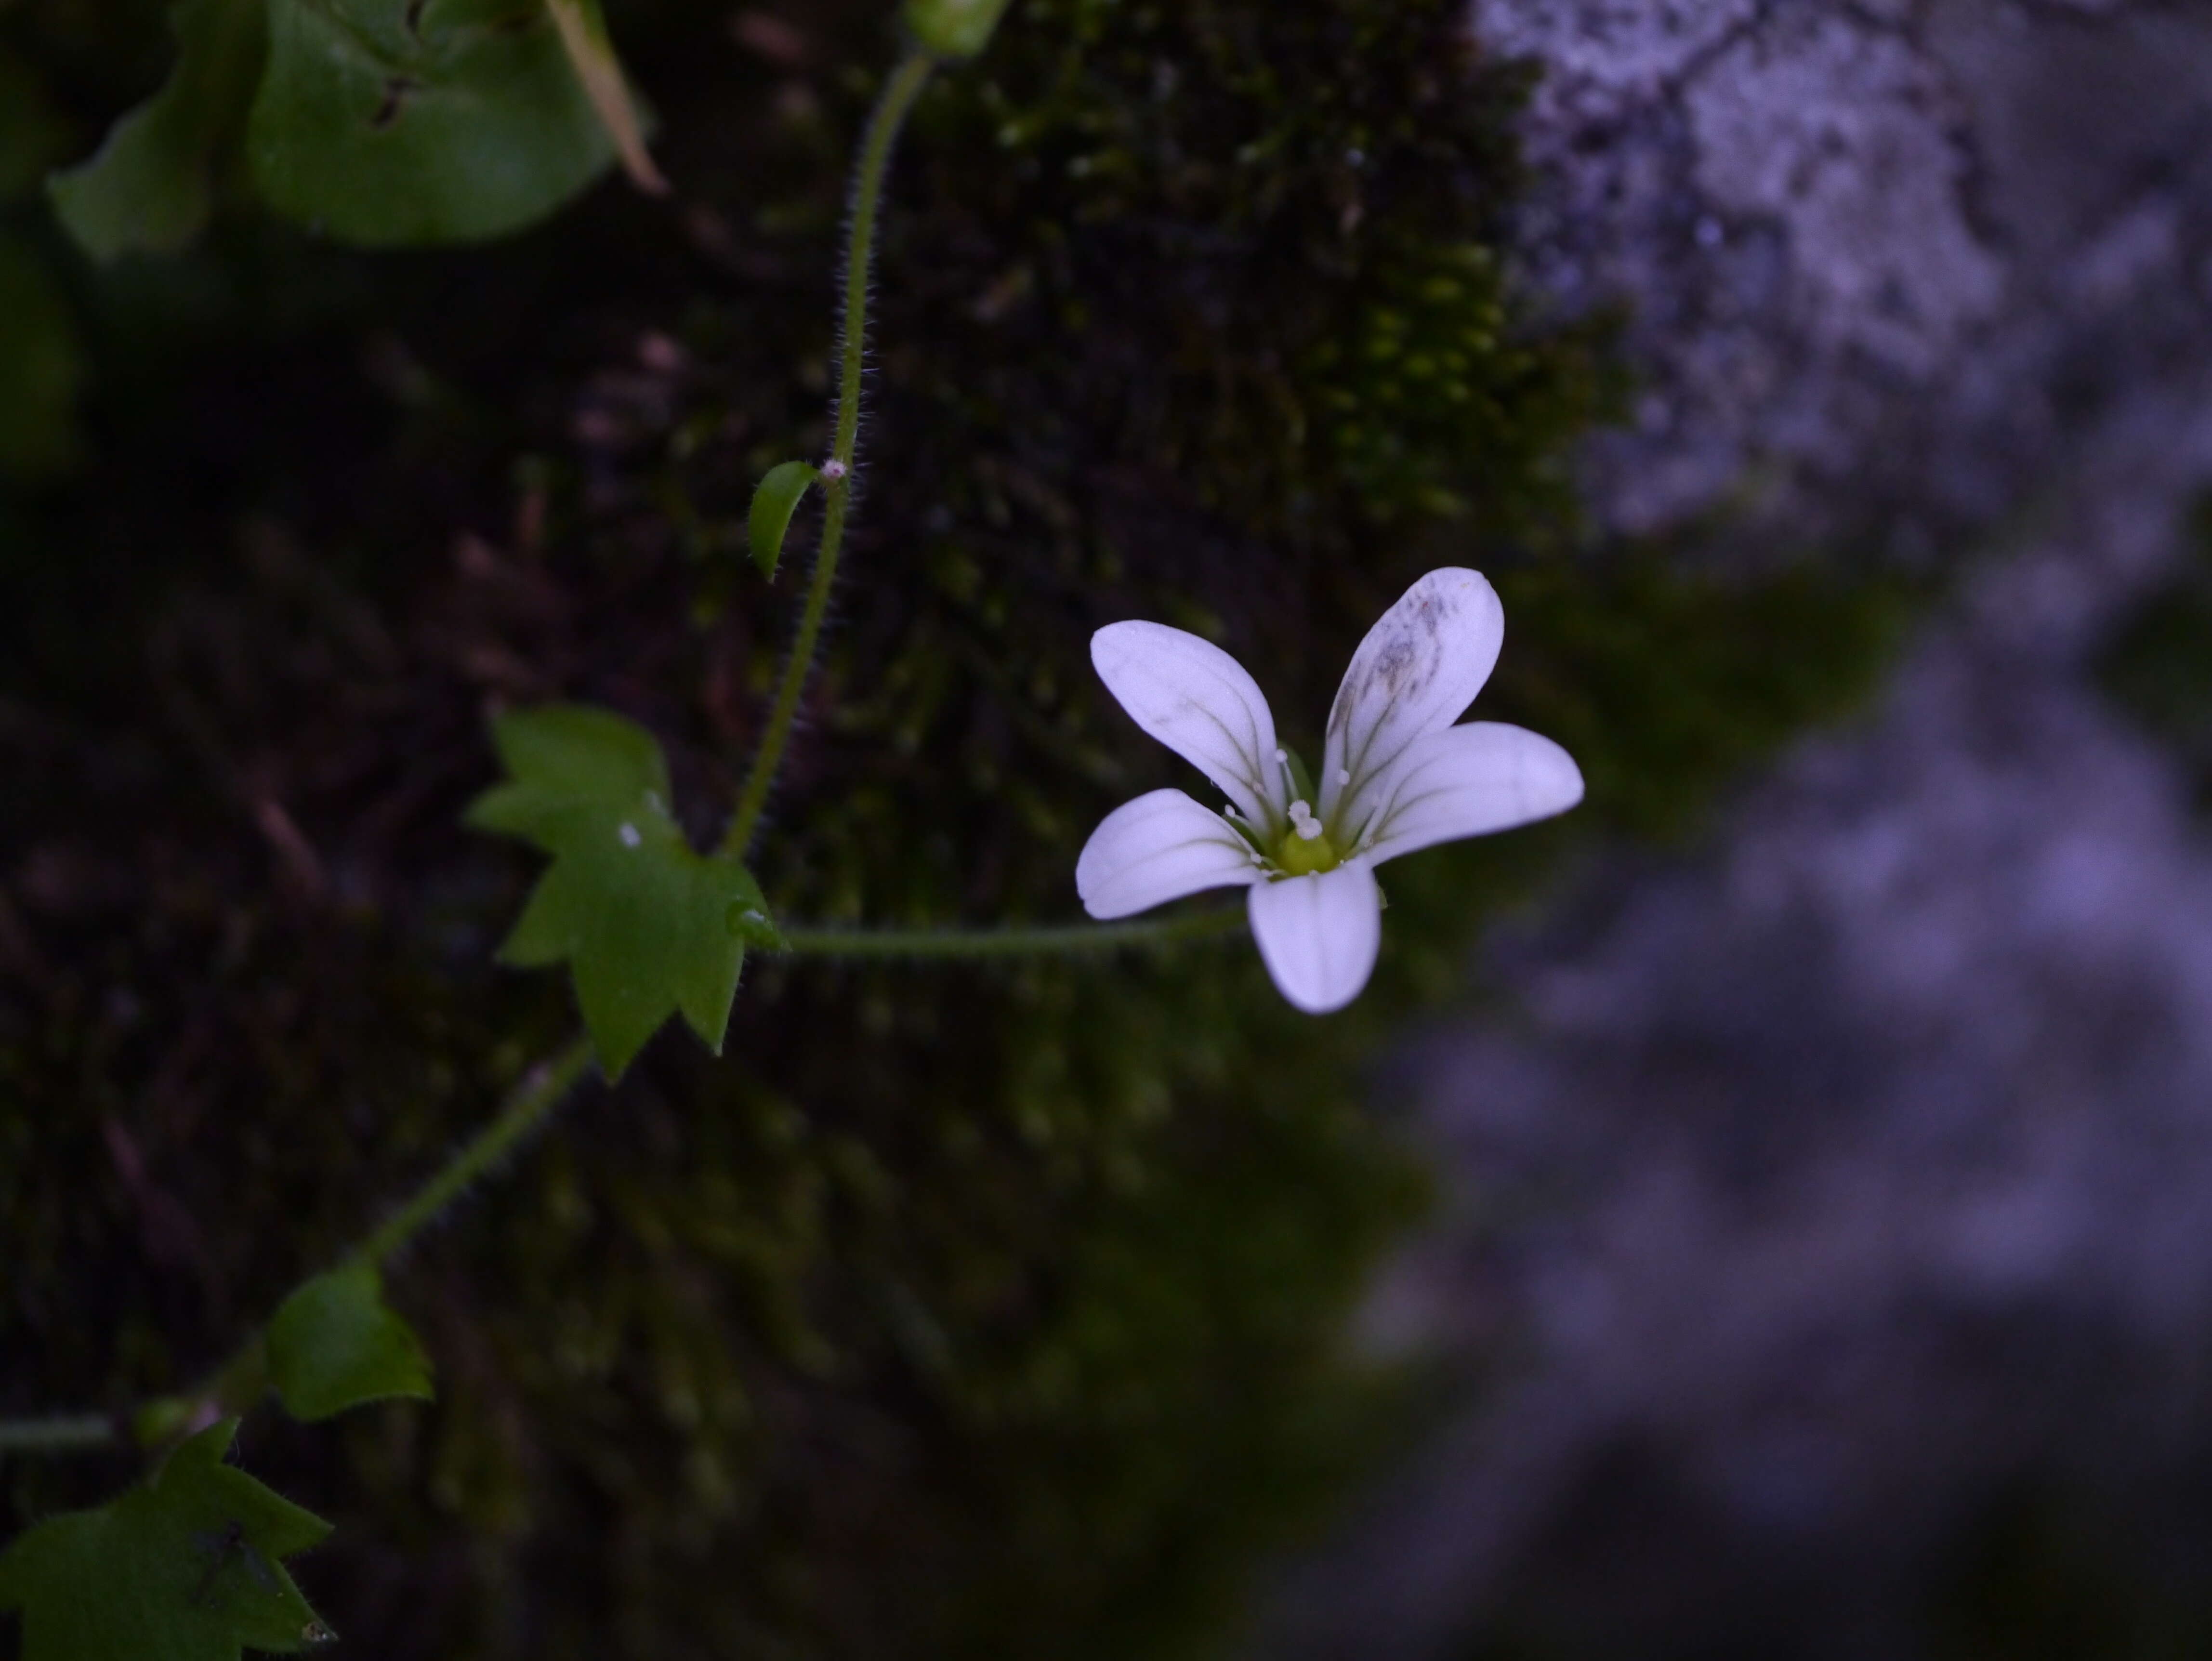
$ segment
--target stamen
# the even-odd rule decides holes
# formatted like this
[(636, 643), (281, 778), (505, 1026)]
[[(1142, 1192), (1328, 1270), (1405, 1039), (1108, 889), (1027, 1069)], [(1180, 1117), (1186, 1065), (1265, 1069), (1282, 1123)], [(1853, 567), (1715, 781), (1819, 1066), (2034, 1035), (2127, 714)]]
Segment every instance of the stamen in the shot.
[(1352, 781), (1352, 774), (1349, 769), (1340, 767), (1337, 775), (1337, 781), (1340, 786), (1346, 786), (1350, 784)]
[(1289, 810), (1289, 815), (1297, 833), (1303, 839), (1310, 841), (1319, 837), (1322, 834), (1323, 827), (1318, 819), (1314, 816), (1310, 804), (1302, 800), (1292, 802)]

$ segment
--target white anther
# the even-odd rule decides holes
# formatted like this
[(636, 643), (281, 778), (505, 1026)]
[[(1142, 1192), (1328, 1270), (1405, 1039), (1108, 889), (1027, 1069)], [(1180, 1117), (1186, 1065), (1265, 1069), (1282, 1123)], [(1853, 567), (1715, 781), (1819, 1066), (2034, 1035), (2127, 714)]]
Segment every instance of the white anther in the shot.
[(634, 824), (625, 822), (619, 826), (618, 836), (624, 847), (635, 849), (641, 845), (642, 838), (641, 834)]
[(1352, 774), (1348, 769), (1340, 768), (1338, 771), (1337, 781), (1340, 786), (1349, 785), (1352, 781)]
[(1316, 839), (1322, 835), (1323, 828), (1321, 823), (1314, 817), (1310, 805), (1302, 800), (1292, 802), (1289, 810), (1289, 816), (1299, 837), (1309, 841)]

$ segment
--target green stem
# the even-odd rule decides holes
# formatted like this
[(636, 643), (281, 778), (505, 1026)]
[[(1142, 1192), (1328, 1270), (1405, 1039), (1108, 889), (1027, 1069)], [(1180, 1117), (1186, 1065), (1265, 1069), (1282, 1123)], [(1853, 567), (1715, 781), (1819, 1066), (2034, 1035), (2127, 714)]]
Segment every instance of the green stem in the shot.
[(0, 1453), (46, 1453), (76, 1451), (111, 1445), (118, 1439), (117, 1427), (113, 1420), (100, 1415), (79, 1415), (19, 1421), (0, 1421)]
[(824, 472), (825, 506), (822, 531), (801, 619), (762, 739), (723, 845), (724, 851), (743, 856), (748, 852), (778, 773), (814, 659), (836, 569), (851, 500), (860, 418), (866, 346), (867, 303), (876, 225), (888, 165), (898, 131), (934, 67), (935, 58), (918, 51), (902, 62), (883, 89), (870, 119), (856, 174), (845, 271), (841, 374), (831, 466)]
[(788, 953), (793, 957), (939, 959), (1059, 955), (1165, 945), (1225, 935), (1245, 928), (1245, 911), (1240, 907), (1218, 909), (1177, 918), (1128, 923), (1087, 924), (1031, 928), (888, 929), (781, 928)]
[(553, 1057), (539, 1064), (520, 1083), (494, 1121), (468, 1142), (396, 1213), (349, 1254), (349, 1262), (383, 1264), (400, 1251), (413, 1238), (448, 1208), (463, 1192), (537, 1129), (566, 1098), (593, 1056), (589, 1039), (579, 1037)]

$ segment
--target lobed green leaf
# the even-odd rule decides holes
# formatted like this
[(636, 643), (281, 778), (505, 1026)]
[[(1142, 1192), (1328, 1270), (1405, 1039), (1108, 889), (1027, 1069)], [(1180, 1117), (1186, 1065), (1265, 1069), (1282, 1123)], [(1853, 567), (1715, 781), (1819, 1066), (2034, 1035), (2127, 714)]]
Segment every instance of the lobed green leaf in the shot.
[(305, 1422), (324, 1421), (361, 1404), (392, 1397), (433, 1398), (430, 1367), (422, 1346), (411, 1328), (384, 1302), (380, 1275), (373, 1264), (361, 1263), (325, 1273), (303, 1284), (285, 1299), (270, 1322), (266, 1336), (270, 1378), (288, 1414)]
[(0, 1609), (21, 1611), (23, 1661), (237, 1661), (243, 1649), (294, 1654), (331, 1638), (283, 1566), (283, 1560), (323, 1542), (331, 1526), (225, 1462), (239, 1421), (219, 1421), (181, 1445), (146, 1482), (102, 1506), (50, 1518), (18, 1537), (0, 1557)]
[(584, 1020), (608, 1075), (617, 1078), (670, 1015), (678, 1012), (709, 1049), (720, 1055), (747, 946), (779, 943), (761, 891), (743, 863), (729, 854), (701, 855), (691, 848), (671, 814), (665, 763), (657, 742), (638, 726), (603, 709), (570, 705), (509, 713), (494, 721), (494, 739), (510, 779), (478, 799), (467, 816), (473, 827), (526, 840), (553, 856), (499, 956), (518, 968), (568, 963)]

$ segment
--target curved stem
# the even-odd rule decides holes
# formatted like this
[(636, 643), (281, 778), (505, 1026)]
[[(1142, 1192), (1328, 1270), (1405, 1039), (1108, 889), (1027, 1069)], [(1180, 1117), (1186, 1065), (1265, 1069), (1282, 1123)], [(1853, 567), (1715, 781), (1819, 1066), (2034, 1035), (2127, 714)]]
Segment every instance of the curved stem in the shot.
[(1226, 935), (1247, 926), (1244, 909), (1220, 908), (1182, 917), (1139, 922), (1054, 926), (1032, 928), (888, 929), (781, 928), (788, 956), (811, 958), (950, 959), (1071, 954), (1169, 945)]
[(870, 119), (855, 179), (845, 273), (841, 370), (831, 465), (824, 470), (825, 507), (821, 534), (802, 617), (763, 735), (723, 845), (725, 853), (747, 854), (777, 776), (814, 658), (835, 576), (853, 492), (866, 348), (867, 303), (875, 230), (885, 176), (896, 134), (934, 66), (933, 56), (918, 51), (903, 60), (884, 88)]
[(393, 1256), (456, 1201), (462, 1193), (538, 1127), (564, 1099), (592, 1057), (589, 1039), (579, 1036), (556, 1055), (536, 1067), (513, 1092), (496, 1118), (470, 1141), (392, 1217), (349, 1254), (348, 1261), (380, 1265)]
[(101, 1415), (74, 1415), (39, 1419), (0, 1421), (0, 1453), (47, 1453), (77, 1451), (111, 1445), (119, 1439), (115, 1421)]

